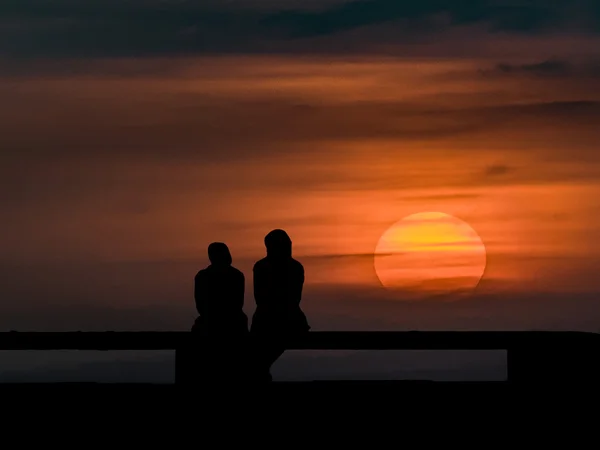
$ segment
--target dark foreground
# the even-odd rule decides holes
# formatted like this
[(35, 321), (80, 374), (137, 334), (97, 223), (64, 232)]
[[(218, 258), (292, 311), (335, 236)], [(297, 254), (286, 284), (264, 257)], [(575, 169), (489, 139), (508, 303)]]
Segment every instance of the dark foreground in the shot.
[(0, 395), (5, 398), (14, 394), (22, 395), (49, 396), (57, 395), (66, 398), (80, 399), (83, 395), (88, 398), (95, 397), (105, 399), (113, 397), (123, 399), (140, 395), (155, 398), (173, 398), (190, 395), (199, 395), (206, 399), (212, 396), (243, 395), (254, 395), (267, 396), (274, 393), (278, 398), (299, 396), (305, 398), (315, 397), (322, 400), (335, 397), (341, 394), (346, 395), (371, 397), (376, 396), (383, 396), (388, 399), (399, 395), (404, 398), (409, 394), (420, 392), (425, 393), (450, 393), (463, 394), (476, 393), (490, 395), (503, 395), (513, 388), (507, 382), (444, 382), (422, 381), (313, 381), (311, 382), (275, 382), (263, 385), (251, 385), (239, 387), (223, 385), (214, 385), (194, 388), (182, 387), (173, 384), (101, 383), (0, 383)]
[(314, 405), (331, 403), (347, 399), (375, 404), (384, 403), (406, 402), (410, 397), (452, 397), (456, 400), (467, 397), (486, 398), (495, 402), (503, 401), (510, 392), (518, 389), (504, 382), (439, 382), (417, 381), (316, 381), (312, 382), (274, 382), (266, 385), (238, 387), (223, 385), (206, 386), (193, 389), (165, 384), (106, 384), (84, 383), (60, 383), (38, 384), (34, 383), (14, 384), (0, 384), (0, 394), (3, 399), (17, 398), (33, 398), (44, 401), (58, 399), (63, 403), (84, 401), (90, 403), (109, 401), (115, 404), (131, 404), (136, 399), (168, 402), (194, 398), (206, 402), (217, 399), (233, 400), (250, 398), (283, 402), (306, 402)]
[[(273, 382), (268, 384), (253, 386), (251, 390), (271, 390), (279, 392), (321, 392), (343, 390), (384, 390), (391, 393), (396, 390), (415, 389), (443, 389), (447, 390), (480, 389), (488, 390), (507, 389), (511, 386), (507, 383), (502, 381), (494, 382), (474, 382), (470, 381), (462, 382), (447, 382), (420, 380), (410, 381), (375, 381), (334, 380), (330, 381), (288, 382)], [(114, 392), (119, 393), (134, 392), (161, 393), (170, 394), (187, 390), (173, 384), (118, 383), (117, 383), (0, 383), (0, 393), (19, 391), (24, 392), (32, 391), (43, 393), (64, 392), (107, 393)], [(215, 386), (210, 389), (224, 389), (224, 387)]]
[(239, 387), (224, 385), (215, 385), (192, 388), (166, 384), (98, 384), (94, 383), (0, 384), (0, 397), (7, 401), (20, 399), (48, 404), (58, 404), (72, 409), (83, 410), (96, 408), (101, 404), (110, 404), (112, 408), (124, 407), (131, 410), (137, 409), (144, 410), (151, 405), (168, 405), (173, 408), (182, 403), (203, 407), (209, 404), (277, 404), (279, 409), (304, 405), (311, 408), (330, 410), (351, 410), (360, 405), (361, 412), (366, 407), (372, 408), (406, 406), (410, 403), (437, 403), (451, 405), (463, 404), (468, 397), (478, 402), (484, 401), (499, 405), (506, 401), (512, 388), (506, 382), (440, 382), (418, 381), (315, 381), (310, 382), (275, 382), (263, 385), (252, 385)]
[[(524, 386), (501, 382), (358, 381), (328, 381), (324, 382), (276, 382), (265, 385), (240, 388), (229, 386), (209, 386), (193, 389), (172, 385), (69, 383), (43, 384), (0, 384), (3, 410), (19, 421), (26, 419), (28, 424), (59, 423), (58, 429), (84, 425), (101, 430), (102, 435), (111, 438), (126, 432), (137, 440), (141, 437), (152, 438), (158, 429), (177, 437), (213, 431), (234, 439), (241, 433), (234, 429), (243, 425), (260, 430), (259, 436), (267, 437), (269, 428), (281, 431), (280, 424), (285, 423), (296, 440), (299, 428), (304, 435), (318, 428), (336, 436), (340, 433), (352, 440), (355, 433), (392, 433), (414, 431), (413, 427), (427, 425), (427, 435), (437, 436), (436, 427), (456, 423), (462, 434), (478, 420), (499, 433), (506, 433), (518, 417), (525, 415), (525, 424), (544, 415), (572, 417), (579, 411), (592, 411), (597, 407), (600, 391), (590, 386), (540, 384)], [(373, 445), (368, 448), (388, 448), (387, 444)], [(166, 448), (178, 448), (170, 443)], [(230, 431), (221, 431), (225, 425)]]

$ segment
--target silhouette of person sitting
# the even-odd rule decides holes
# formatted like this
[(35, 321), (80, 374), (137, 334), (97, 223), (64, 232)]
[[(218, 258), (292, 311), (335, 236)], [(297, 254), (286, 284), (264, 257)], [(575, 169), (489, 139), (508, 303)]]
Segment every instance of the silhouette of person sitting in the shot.
[(232, 257), (228, 248), (224, 243), (217, 242), (209, 244), (208, 254), (211, 265), (199, 271), (195, 277), (194, 294), (196, 308), (200, 316), (195, 323), (193, 331), (205, 334), (224, 336), (243, 335), (248, 332), (248, 319), (243, 310), (245, 289), (245, 278), (242, 272), (232, 266)]
[(255, 375), (266, 381), (272, 381), (270, 370), (272, 365), (284, 352), (286, 348), (286, 339), (307, 332), (310, 328), (307, 319), (300, 306), (305, 275), (303, 266), (300, 262), (292, 258), (292, 242), (287, 233), (279, 228), (268, 233), (264, 240), (267, 253), (266, 257), (256, 262), (253, 269), (254, 293), (256, 307), (251, 326), (251, 332), (255, 338)]
[(246, 357), (246, 338), (248, 334), (248, 318), (243, 310), (245, 289), (245, 278), (242, 272), (232, 266), (232, 258), (226, 243), (214, 242), (209, 245), (208, 254), (211, 265), (199, 271), (195, 277), (194, 290), (195, 303), (199, 316), (196, 320), (192, 329), (192, 334), (197, 342), (201, 344), (202, 358), (205, 364), (201, 374), (201, 378), (213, 380), (236, 379), (244, 375), (243, 371), (247, 362)]

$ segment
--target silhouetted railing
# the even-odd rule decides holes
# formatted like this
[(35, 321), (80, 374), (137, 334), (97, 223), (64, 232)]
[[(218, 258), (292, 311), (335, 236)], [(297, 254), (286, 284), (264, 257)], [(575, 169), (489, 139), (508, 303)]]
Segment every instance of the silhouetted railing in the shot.
[[(401, 332), (324, 332), (314, 331), (299, 340), (288, 342), (287, 349), (320, 350), (507, 350), (508, 382), (556, 382), (577, 380), (581, 382), (598, 380), (599, 371), (596, 359), (600, 349), (600, 335), (595, 333), (573, 332), (497, 332), (493, 331), (473, 332), (423, 332), (419, 331)], [(187, 332), (16, 332), (0, 332), (0, 350), (177, 350), (187, 343), (191, 333)]]

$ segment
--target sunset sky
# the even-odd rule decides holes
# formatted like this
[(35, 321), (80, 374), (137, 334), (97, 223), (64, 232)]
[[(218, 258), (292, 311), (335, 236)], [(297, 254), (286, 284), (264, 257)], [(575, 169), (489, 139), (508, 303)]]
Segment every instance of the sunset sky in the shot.
[[(314, 329), (539, 329), (600, 330), (600, 125), (600, 5), (594, 0), (483, 0), (402, 2), (395, 0), (205, 0), (191, 1), (125, 0), (4, 0), (0, 6), (0, 240), (0, 327), (4, 330), (188, 329), (194, 318), (192, 278), (207, 263), (206, 248), (211, 241), (225, 241), (247, 279), (246, 310), (253, 313), (251, 265), (264, 254), (263, 236), (274, 227), (287, 229), (306, 274), (304, 308)], [(488, 250), (484, 277), (470, 297), (455, 302), (424, 296), (417, 302), (405, 302), (382, 287), (375, 273), (373, 253), (386, 230), (405, 216), (430, 210), (456, 216), (475, 230)]]

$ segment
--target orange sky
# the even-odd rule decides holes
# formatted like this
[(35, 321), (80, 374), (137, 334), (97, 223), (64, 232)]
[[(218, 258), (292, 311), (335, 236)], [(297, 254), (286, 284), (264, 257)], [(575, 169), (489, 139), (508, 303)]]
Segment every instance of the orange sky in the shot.
[[(6, 78), (0, 85), (0, 144), (14, 151), (2, 153), (5, 195), (2, 240), (4, 262), (54, 264), (71, 262), (192, 261), (200, 268), (205, 262), (205, 248), (212, 240), (227, 241), (237, 261), (254, 261), (263, 255), (262, 237), (272, 228), (285, 228), (293, 238), (296, 257), (306, 259), (309, 285), (376, 286), (371, 255), (385, 230), (404, 216), (423, 211), (439, 211), (457, 216), (475, 228), (487, 248), (488, 262), (481, 293), (546, 291), (561, 292), (595, 292), (600, 286), (593, 270), (600, 260), (597, 225), (600, 218), (597, 111), (598, 90), (590, 90), (586, 80), (536, 79), (520, 74), (506, 75), (494, 70), (494, 61), (475, 59), (426, 60), (257, 57), (228, 57), (177, 59), (168, 73), (126, 75), (68, 74), (32, 78)], [(120, 67), (137, 61), (100, 60), (97, 67)]]
[[(274, 227), (286, 228), (293, 240), (295, 256), (304, 264), (306, 276), (302, 305), (313, 330), (565, 330), (600, 331), (600, 151), (600, 13), (597, 0), (519, 2), (479, 0), (461, 2), (374, 0), (192, 0), (173, 2), (142, 0), (0, 1), (0, 330), (188, 330), (196, 316), (193, 299), (193, 276), (207, 264), (207, 244), (222, 240), (230, 246), (236, 266), (246, 274), (245, 311), (253, 315), (252, 265), (264, 255), (263, 236)], [(423, 211), (451, 214), (475, 229), (486, 249), (484, 276), (470, 294), (462, 288), (475, 282), (483, 264), (479, 246), (429, 253), (432, 235), (425, 236), (428, 251), (412, 252), (415, 242), (398, 237), (398, 264), (387, 273), (403, 274), (401, 293), (381, 286), (373, 254), (383, 234), (401, 219)], [(361, 376), (426, 375), (417, 367), (437, 359), (429, 353), (320, 356), (287, 352), (277, 366), (293, 378), (305, 371)], [(435, 370), (442, 379), (505, 378), (505, 356), (442, 354)], [(53, 357), (83, 364), (83, 355), (33, 355), (0, 354), (0, 381), (25, 380), (36, 371), (43, 380), (62, 378), (67, 373), (50, 371)], [(134, 365), (114, 366), (122, 356), (105, 355), (110, 373), (130, 374), (138, 382), (144, 360), (149, 381), (172, 376), (173, 359), (133, 353)], [(464, 229), (456, 234), (441, 233), (446, 241), (478, 241)], [(91, 363), (78, 368), (97, 379), (105, 369)], [(12, 369), (31, 358), (31, 375)]]

